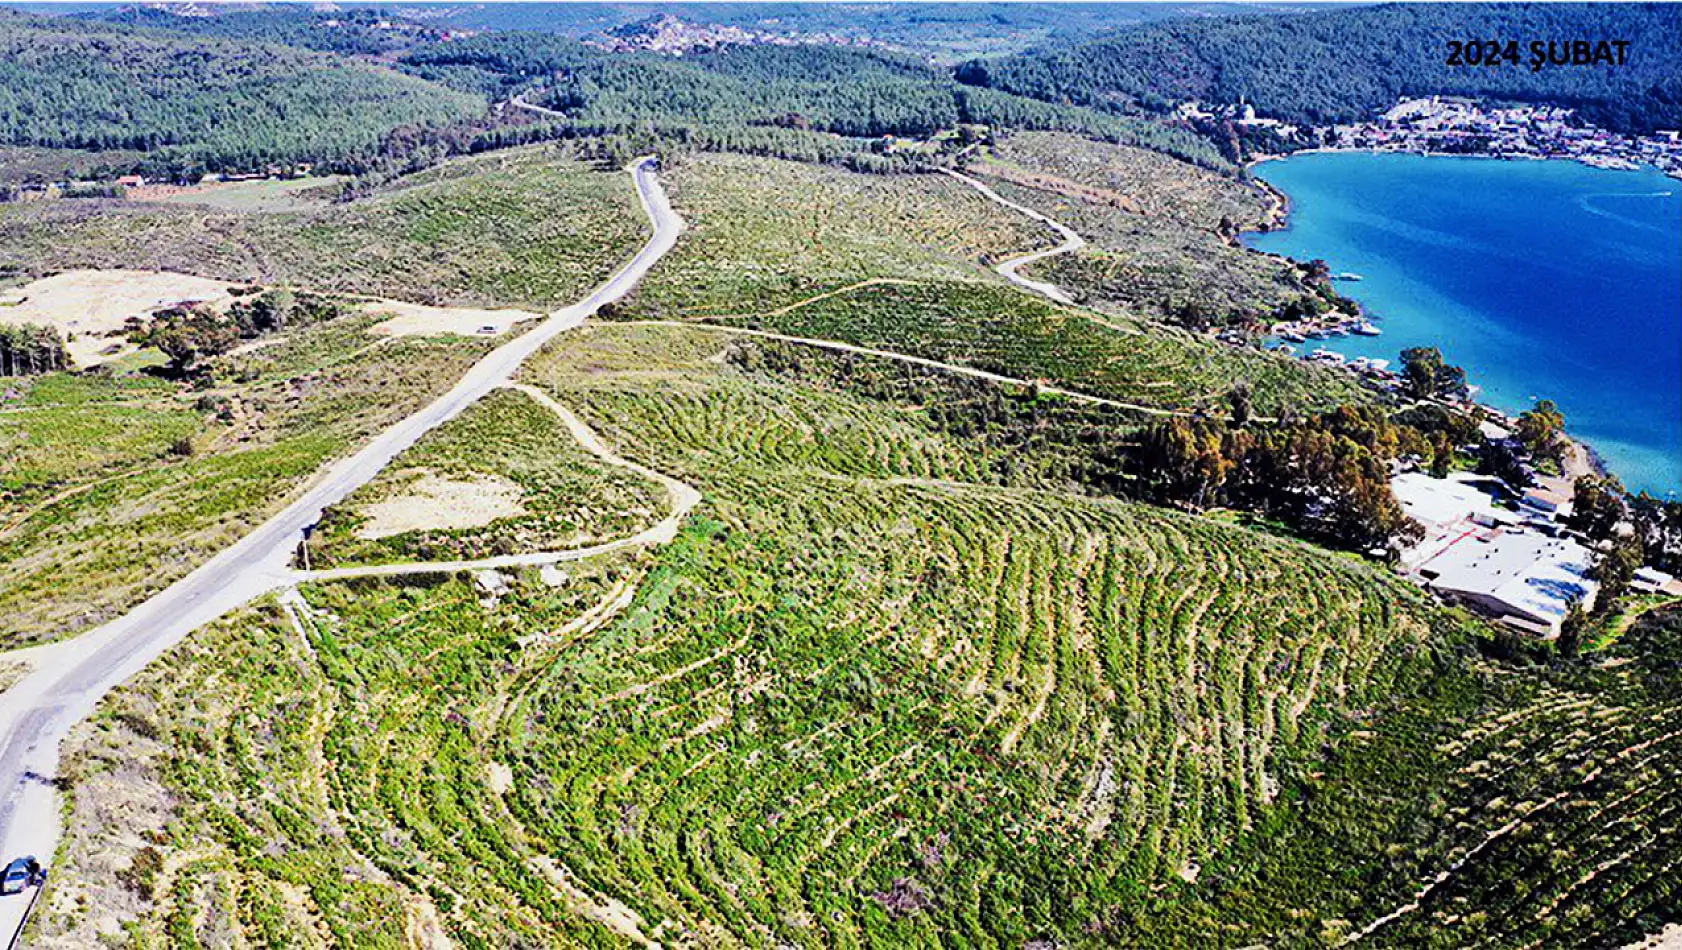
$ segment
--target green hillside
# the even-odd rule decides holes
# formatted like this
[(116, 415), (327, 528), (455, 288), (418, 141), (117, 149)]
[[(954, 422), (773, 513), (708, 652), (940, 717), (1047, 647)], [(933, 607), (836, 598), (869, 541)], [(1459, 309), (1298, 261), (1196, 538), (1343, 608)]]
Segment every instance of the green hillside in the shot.
[[(109, 742), (140, 721), (166, 744), (155, 777), (181, 803), (159, 846), (180, 870), (156, 879), (144, 928), (152, 932), (230, 917), (242, 927), (278, 926), (296, 907), (287, 882), (330, 931), (357, 942), (395, 940), (416, 903), (455, 939), (486, 944), (592, 944), (627, 922), (654, 940), (696, 935), (807, 946), (1067, 939), (1207, 863), (1269, 814), (1268, 802), (1306, 778), (1318, 748), (1352, 728), (1350, 714), (1411, 690), (1437, 664), (1433, 607), (1379, 570), (1294, 543), (1145, 507), (1082, 498), (991, 474), (993, 448), (945, 434), (905, 407), (712, 358), (723, 342), (710, 330), (608, 326), (569, 337), (525, 372), (632, 458), (699, 487), (704, 506), (668, 551), (576, 569), (579, 580), (553, 589), (529, 573), (499, 602), (485, 603), (461, 580), (310, 586), (302, 640), (284, 615), (265, 607), (228, 621), (125, 696), (140, 718), (110, 720)], [(553, 634), (627, 578), (638, 592), (618, 620), (587, 638)], [(322, 867), (360, 867), (355, 884), (321, 880)], [(217, 700), (197, 683), (218, 676)]]
[[(468, 945), (593, 946), (649, 941), (838, 946), (1053, 943), (1072, 946), (1315, 946), (1371, 927), (1374, 946), (1608, 944), (1672, 920), (1677, 849), (1668, 829), (1679, 727), (1670, 620), (1641, 628), (1616, 667), (1524, 671), (1479, 660), (1455, 619), (1377, 567), (1212, 521), (1064, 493), (996, 461), (997, 448), (933, 425), (918, 408), (838, 384), (834, 374), (756, 370), (751, 348), (706, 329), (614, 325), (566, 336), (525, 373), (631, 458), (700, 487), (704, 506), (669, 548), (571, 564), (559, 587), (529, 571), (491, 598), (464, 577), (306, 585), (303, 605), (261, 605), (216, 625), (119, 693), (75, 740), (74, 861), (131, 859), (144, 870), (126, 892), (141, 940), (212, 942), (233, 931), (275, 940), (307, 923), (339, 941), (373, 946), (440, 936)], [(72, 912), (53, 919), (47, 935), (69, 946), (98, 922)], [(66, 873), (68, 901), (109, 889), (88, 866)], [(99, 820), (114, 800), (171, 803)], [(936, 375), (922, 381), (928, 401), (953, 383)], [(618, 615), (579, 626), (608, 603)]]
[[(402, 65), (419, 76), (497, 98), (523, 90), (537, 103), (562, 114), (580, 132), (634, 130), (741, 151), (799, 157), (793, 142), (804, 141), (806, 149), (834, 151), (839, 143), (813, 132), (865, 139), (892, 136), (924, 137), (950, 129), (960, 122), (1012, 128), (1061, 129), (1161, 150), (1212, 167), (1228, 167), (1211, 144), (1183, 129), (1147, 117), (1119, 115), (1050, 104), (990, 90), (971, 89), (954, 83), (946, 71), (900, 55), (828, 46), (731, 46), (679, 58), (648, 53), (607, 53), (567, 38), (535, 33), (486, 34), (421, 48), (404, 55)], [(868, 152), (868, 143), (854, 142), (851, 149)]]
[(159, 166), (246, 169), (270, 163), (334, 163), (372, 155), (389, 132), (400, 127), (446, 123), (483, 112), (482, 101), (381, 67), (287, 47), (204, 38), (0, 11), (0, 143), (82, 149), (132, 149), (150, 152)]

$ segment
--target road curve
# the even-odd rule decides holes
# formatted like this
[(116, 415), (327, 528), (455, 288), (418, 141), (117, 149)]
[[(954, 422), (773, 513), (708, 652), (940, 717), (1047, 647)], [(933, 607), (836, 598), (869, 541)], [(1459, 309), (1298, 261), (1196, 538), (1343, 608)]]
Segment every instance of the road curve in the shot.
[[(331, 466), (296, 501), (185, 577), (121, 617), (72, 640), (35, 650), (36, 668), (0, 696), (0, 838), (7, 856), (32, 853), (43, 857), (53, 855), (59, 835), (59, 810), (52, 781), (58, 772), (59, 745), (72, 727), (92, 712), (106, 692), (131, 677), (195, 629), (295, 579), (288, 564), (305, 529), (319, 520), (322, 511), (370, 480), (398, 454), (508, 380), (526, 359), (560, 334), (578, 326), (603, 305), (622, 298), (675, 243), (683, 227), (656, 178), (654, 160), (644, 157), (628, 166), (642, 204), (655, 232), (634, 258), (581, 302), (551, 313), (541, 324), (484, 356), (448, 393), (381, 433), (359, 451)], [(24, 910), (22, 898), (0, 898), (0, 940), (10, 936)]]
[(1052, 218), (1033, 209), (1003, 197), (984, 183), (970, 176), (953, 170), (941, 168), (941, 172), (967, 184), (997, 203), (1046, 224), (1062, 238), (1062, 242), (1055, 247), (1011, 258), (996, 266), (995, 270), (1009, 281), (1061, 304), (1073, 306), (1076, 302), (1056, 285), (1023, 277), (1018, 273), (1021, 267), (1048, 257), (1075, 252), (1087, 246), (1087, 242), (1076, 232)]

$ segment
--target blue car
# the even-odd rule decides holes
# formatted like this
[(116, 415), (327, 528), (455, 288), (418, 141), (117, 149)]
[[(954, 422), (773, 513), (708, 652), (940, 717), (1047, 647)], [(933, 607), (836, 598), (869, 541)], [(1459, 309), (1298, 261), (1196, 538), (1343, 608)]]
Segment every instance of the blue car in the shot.
[(40, 878), (44, 876), (36, 857), (28, 856), (11, 861), (0, 874), (0, 895), (18, 894), (31, 885), (38, 883)]

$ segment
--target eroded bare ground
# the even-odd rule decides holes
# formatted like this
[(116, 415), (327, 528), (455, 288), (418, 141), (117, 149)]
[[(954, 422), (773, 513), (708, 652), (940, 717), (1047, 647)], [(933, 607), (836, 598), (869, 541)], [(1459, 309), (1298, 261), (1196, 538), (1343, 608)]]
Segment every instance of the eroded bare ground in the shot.
[(201, 302), (220, 308), (234, 299), (230, 291), (236, 284), (178, 273), (136, 270), (73, 270), (40, 279), (0, 293), (0, 323), (49, 325), (60, 331), (74, 365), (85, 368), (109, 361), (136, 349), (127, 340), (124, 330), (127, 319), (145, 316), (158, 309), (188, 302)]

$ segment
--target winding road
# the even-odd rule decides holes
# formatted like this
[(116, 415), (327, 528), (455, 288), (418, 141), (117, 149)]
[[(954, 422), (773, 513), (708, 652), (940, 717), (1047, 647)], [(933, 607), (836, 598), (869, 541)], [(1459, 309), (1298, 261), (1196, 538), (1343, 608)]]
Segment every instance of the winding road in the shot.
[[(582, 301), (554, 312), (534, 328), (494, 350), (472, 366), (448, 393), (381, 433), (359, 451), (328, 468), (296, 501), (197, 569), (121, 617), (72, 640), (25, 651), (34, 669), (0, 696), (0, 836), (6, 860), (25, 853), (50, 858), (58, 844), (60, 814), (55, 785), (61, 742), (75, 724), (90, 714), (106, 693), (138, 672), (193, 631), (257, 597), (295, 583), (300, 577), (288, 565), (305, 530), (319, 520), (324, 510), (367, 482), (429, 431), (458, 415), (492, 390), (507, 383), (522, 363), (555, 337), (578, 326), (604, 305), (624, 297), (675, 243), (683, 227), (656, 178), (654, 159), (643, 157), (627, 168), (655, 232), (633, 259)], [(30, 894), (0, 899), (0, 939), (7, 939), (20, 925)]]
[(1049, 257), (1075, 252), (1087, 246), (1087, 242), (1077, 233), (1062, 223), (1029, 207), (1005, 198), (981, 181), (963, 173), (942, 168), (941, 172), (970, 186), (996, 203), (1046, 224), (1063, 239), (1055, 247), (1011, 258), (997, 265), (994, 269), (1009, 281), (1063, 305), (1074, 306), (1075, 302), (1065, 291), (1053, 284), (1033, 280), (1020, 275), (1019, 268)]

